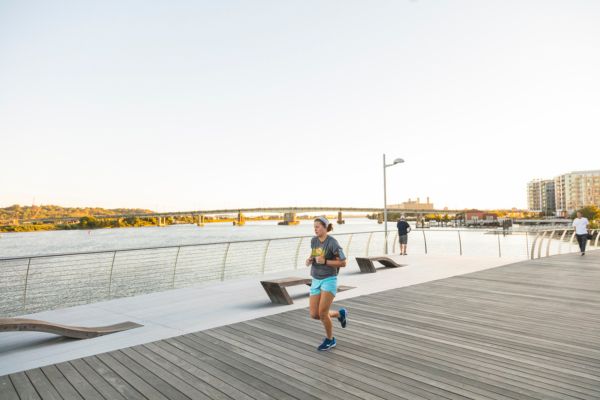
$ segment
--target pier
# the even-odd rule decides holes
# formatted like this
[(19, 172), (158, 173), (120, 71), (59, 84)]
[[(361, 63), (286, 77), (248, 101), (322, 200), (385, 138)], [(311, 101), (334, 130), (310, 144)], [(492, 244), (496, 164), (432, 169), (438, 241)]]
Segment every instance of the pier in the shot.
[[(367, 277), (349, 271), (343, 278), (345, 283), (363, 282), (363, 288), (345, 292), (334, 304), (350, 309), (350, 321), (347, 329), (334, 328), (339, 346), (330, 352), (320, 354), (315, 348), (323, 335), (320, 323), (309, 320), (304, 296), (293, 305), (280, 308), (260, 306), (252, 296), (246, 299), (247, 306), (238, 309), (245, 319), (251, 314), (264, 316), (231, 322), (232, 313), (226, 314), (220, 326), (197, 329), (156, 341), (151, 340), (104, 353), (108, 342), (100, 339), (75, 343), (70, 347), (93, 352), (80, 358), (51, 363), (40, 368), (13, 372), (0, 378), (0, 397), (10, 399), (28, 396), (39, 398), (41, 393), (70, 398), (150, 398), (154, 399), (205, 398), (397, 399), (402, 398), (431, 399), (597, 399), (600, 395), (600, 333), (596, 327), (600, 318), (600, 251), (591, 251), (584, 257), (573, 253), (501, 265), (475, 266), (489, 263), (488, 259), (424, 256), (399, 258), (413, 266), (371, 274)], [(59, 348), (68, 349), (70, 343), (37, 344), (37, 352), (56, 354)], [(178, 314), (173, 305), (162, 311), (182, 321), (194, 310), (185, 306)], [(112, 341), (127, 343), (128, 332), (113, 337)], [(0, 349), (7, 352), (7, 342), (0, 337)], [(18, 360), (22, 347), (11, 355)], [(237, 290), (246, 286), (239, 281)], [(152, 301), (145, 301), (152, 311)], [(395, 281), (400, 287), (390, 288)], [(6, 356), (0, 359), (6, 365)]]

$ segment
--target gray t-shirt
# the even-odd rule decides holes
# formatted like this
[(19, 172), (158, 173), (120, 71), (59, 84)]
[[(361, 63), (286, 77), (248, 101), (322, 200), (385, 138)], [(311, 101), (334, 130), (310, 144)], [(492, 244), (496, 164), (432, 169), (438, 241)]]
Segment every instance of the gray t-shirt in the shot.
[[(338, 258), (345, 261), (346, 257), (342, 248), (339, 244), (336, 239), (328, 235), (324, 242), (321, 243), (318, 237), (313, 237), (311, 241), (311, 255), (313, 258), (324, 254), (325, 260), (332, 260)], [(324, 279), (328, 277), (335, 276), (338, 274), (339, 268), (332, 267), (321, 264), (317, 264), (313, 261), (311, 269), (311, 276), (316, 279)]]

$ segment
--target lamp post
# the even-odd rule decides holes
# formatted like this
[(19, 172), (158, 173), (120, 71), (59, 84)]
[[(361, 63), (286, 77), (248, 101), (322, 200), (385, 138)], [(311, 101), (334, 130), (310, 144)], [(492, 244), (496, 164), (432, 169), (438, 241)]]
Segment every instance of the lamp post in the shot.
[(388, 239), (387, 216), (387, 197), (386, 168), (393, 166), (400, 163), (404, 163), (404, 160), (401, 158), (396, 158), (392, 164), (386, 164), (386, 157), (383, 153), (383, 166), (384, 188), (384, 215), (385, 237), (385, 245), (384, 247), (386, 256), (388, 253)]

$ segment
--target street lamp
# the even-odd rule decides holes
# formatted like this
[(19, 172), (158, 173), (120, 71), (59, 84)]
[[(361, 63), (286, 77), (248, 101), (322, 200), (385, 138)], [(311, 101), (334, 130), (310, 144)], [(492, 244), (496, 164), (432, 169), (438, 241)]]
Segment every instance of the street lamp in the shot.
[(397, 164), (404, 163), (404, 160), (401, 158), (396, 158), (392, 164), (386, 164), (386, 157), (383, 153), (383, 166), (384, 188), (384, 214), (385, 236), (385, 247), (384, 247), (386, 256), (388, 253), (388, 240), (387, 217), (387, 196), (386, 191), (387, 193), (386, 185), (387, 187), (386, 178), (386, 168), (393, 166)]

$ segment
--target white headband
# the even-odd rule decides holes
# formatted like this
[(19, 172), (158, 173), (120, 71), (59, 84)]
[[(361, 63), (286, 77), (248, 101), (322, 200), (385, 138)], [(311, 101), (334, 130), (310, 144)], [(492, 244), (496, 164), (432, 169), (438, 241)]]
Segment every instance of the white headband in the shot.
[(330, 223), (326, 217), (322, 216), (318, 217), (317, 216), (316, 220), (319, 220), (324, 223), (326, 228), (328, 227)]

